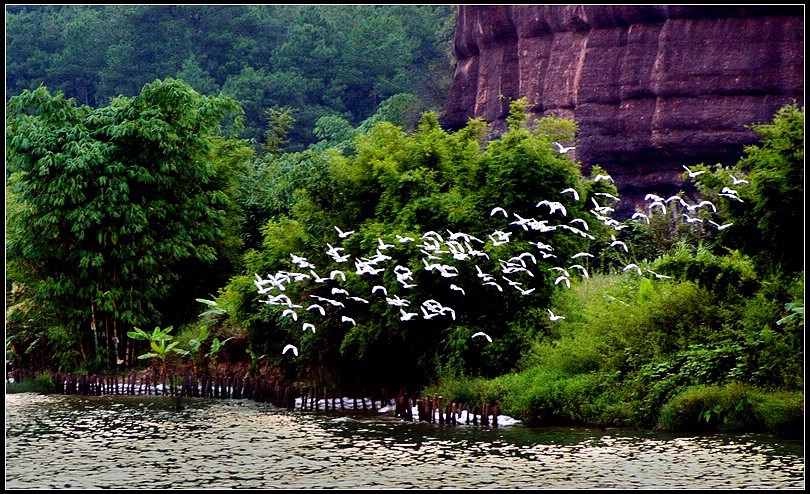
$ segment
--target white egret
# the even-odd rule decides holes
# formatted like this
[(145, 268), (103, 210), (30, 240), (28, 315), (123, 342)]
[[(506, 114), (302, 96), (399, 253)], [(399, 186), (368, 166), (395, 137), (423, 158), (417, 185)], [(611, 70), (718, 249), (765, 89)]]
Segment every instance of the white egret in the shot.
[(568, 277), (570, 276), (569, 272), (564, 268), (556, 266), (549, 268), (549, 270), (559, 271), (563, 276)]
[(462, 293), (462, 295), (466, 295), (465, 290), (461, 287), (455, 284), (451, 284), (449, 288), (453, 290), (458, 291)]
[(650, 221), (648, 216), (641, 212), (636, 212), (632, 215), (631, 219), (638, 219), (643, 218), (644, 222), (645, 221), (648, 225)]
[(597, 174), (593, 179), (594, 182), (598, 182), (602, 180), (605, 180), (611, 182), (609, 183), (614, 183), (614, 179), (611, 176), (603, 174)]
[(677, 201), (681, 204), (682, 207), (686, 207), (687, 205), (686, 201), (681, 197), (677, 195), (673, 195), (666, 199), (665, 203), (669, 204), (670, 202)]
[(302, 327), (302, 330), (305, 331), (308, 329), (310, 329), (312, 331), (313, 335), (316, 331), (314, 324), (310, 323), (304, 323)]
[(355, 232), (354, 230), (343, 232), (339, 227), (335, 226), (334, 227), (337, 232), (339, 237), (343, 239), (347, 238), (348, 237)]
[(564, 282), (566, 284), (567, 288), (570, 288), (570, 282), (569, 278), (564, 275), (561, 275), (555, 280), (554, 284), (556, 285), (560, 283), (560, 282)]
[(551, 245), (544, 243), (541, 241), (533, 242), (529, 241), (528, 243), (537, 247), (538, 249), (548, 251), (553, 251), (553, 247)]
[(282, 312), (281, 316), (283, 317), (289, 315), (291, 315), (293, 319), (297, 321), (298, 317), (297, 313), (294, 310), (290, 309), (286, 309)]
[(396, 233), (396, 237), (399, 242), (402, 243), (414, 242), (415, 240), (414, 238), (407, 236), (402, 236)]
[(402, 307), (406, 307), (410, 305), (410, 300), (400, 298), (398, 295), (394, 294), (393, 297), (386, 297), (386, 300), (389, 305)]
[(501, 213), (505, 216), (503, 217), (508, 217), (508, 214), (504, 208), (500, 207), (496, 207), (491, 210), (490, 216), (493, 216), (497, 213)]
[(335, 287), (334, 287), (331, 289), (331, 293), (332, 295), (341, 294), (348, 296), (349, 294), (350, 293), (346, 290), (341, 288)]
[(667, 279), (671, 278), (670, 276), (659, 274), (649, 269), (646, 269), (646, 271), (652, 274), (658, 279)]
[(569, 187), (561, 191), (561, 194), (570, 193), (571, 193), (575, 201), (579, 202), (579, 195), (577, 191), (573, 188)]
[(540, 207), (541, 205), (545, 205), (549, 207), (549, 214), (553, 214), (556, 211), (560, 211), (564, 217), (567, 215), (566, 209), (562, 203), (556, 201), (540, 200), (536, 205), (536, 207)]
[(298, 256), (294, 254), (290, 253), (292, 260), (293, 263), (304, 269), (307, 268), (315, 268), (313, 267), (315, 266), (308, 262), (306, 258), (301, 256)]
[(329, 278), (325, 277), (320, 277), (312, 268), (310, 271), (315, 282), (318, 283), (323, 283), (329, 280)]
[(729, 176), (732, 180), (732, 185), (746, 184), (750, 183), (746, 180), (742, 179), (738, 179), (732, 175), (730, 173)]
[(258, 281), (254, 280), (254, 284), (256, 285), (257, 289), (257, 293), (260, 295), (266, 294), (272, 290), (272, 287), (264, 287), (260, 281)]
[(740, 197), (735, 194), (729, 193), (721, 193), (718, 195), (725, 197), (730, 198), (728, 199), (733, 199), (739, 202), (744, 202)]
[(357, 324), (356, 323), (354, 319), (345, 315), (341, 317), (341, 322), (350, 322), (353, 326)]
[(418, 316), (418, 313), (414, 312), (407, 312), (403, 309), (399, 309), (401, 314), (400, 320), (404, 321), (408, 321)]
[(321, 316), (325, 316), (325, 310), (321, 305), (317, 304), (311, 304), (305, 309), (308, 311), (313, 310), (317, 310), (320, 312)]
[(636, 270), (639, 275), (642, 275), (642, 271), (641, 269), (638, 265), (634, 263), (631, 263), (627, 265), (621, 270), (624, 272), (629, 270), (632, 269)]
[(341, 252), (345, 250), (343, 247), (335, 247), (330, 244), (331, 243), (326, 243), (326, 244), (328, 248), (326, 252), (331, 257), (333, 257), (341, 255)]
[(559, 153), (564, 154), (568, 153), (570, 151), (575, 149), (575, 147), (574, 146), (566, 147), (555, 141), (551, 143), (555, 144), (559, 152)]
[(553, 321), (564, 320), (565, 318), (564, 316), (560, 316), (556, 315), (549, 309), (547, 309), (548, 314), (549, 312), (550, 320)]
[(510, 241), (509, 237), (511, 236), (511, 232), (504, 232), (499, 230), (491, 233), (489, 236), (493, 246), (498, 246), (509, 242)]
[(582, 273), (583, 278), (589, 278), (589, 275), (585, 267), (579, 264), (575, 264), (570, 266), (569, 265), (569, 269), (575, 268), (579, 269)]
[(593, 195), (607, 197), (612, 199), (617, 202), (620, 201), (620, 198), (612, 194), (604, 192), (597, 192)]
[(610, 247), (617, 246), (621, 247), (626, 252), (628, 252), (628, 249), (627, 244), (619, 240), (613, 240), (610, 245)]
[(682, 165), (685, 170), (687, 171), (689, 178), (694, 178), (700, 175), (701, 174), (705, 173), (705, 171), (697, 171), (693, 172), (691, 169), (684, 165)]
[(492, 285), (496, 287), (500, 292), (503, 292), (503, 288), (500, 285), (493, 281), (488, 281), (483, 283), (485, 285)]
[(703, 200), (691, 208), (687, 207), (690, 211), (699, 208), (703, 206), (710, 206), (713, 212), (717, 212), (716, 206), (710, 201), (706, 200)]
[(345, 273), (339, 270), (332, 270), (330, 273), (330, 279), (334, 280), (336, 276), (341, 278), (345, 283), (346, 279)]
[(347, 299), (355, 301), (366, 304), (369, 304), (370, 302), (368, 300), (361, 297), (355, 296), (348, 296)]
[(493, 340), (492, 339), (489, 335), (483, 332), (475, 332), (471, 337), (471, 338), (475, 338), (481, 336), (485, 337), (488, 342), (492, 343)]
[(571, 256), (571, 259), (576, 259), (582, 257), (589, 257), (591, 258), (596, 257), (592, 254), (587, 252), (580, 252)]
[(292, 350), (293, 353), (297, 358), (298, 354), (298, 348), (291, 344), (287, 344), (282, 351), (282, 354), (285, 354), (288, 350)]
[(666, 214), (666, 207), (664, 202), (659, 201), (655, 201), (648, 205), (648, 209), (649, 209), (651, 213), (654, 207), (660, 207), (661, 209), (662, 214)]
[(384, 286), (380, 285), (375, 285), (374, 287), (373, 285), (371, 292), (374, 293), (378, 291), (382, 291), (386, 297), (388, 293), (386, 288)]
[(382, 239), (378, 237), (378, 246), (379, 244), (378, 252), (379, 254), (379, 250), (386, 250), (390, 248), (394, 248), (395, 247), (393, 244), (389, 244), (385, 243)]
[(694, 217), (692, 217), (685, 213), (683, 213), (684, 218), (687, 223), (702, 223), (703, 221), (702, 219)]
[(711, 220), (708, 221), (708, 222), (716, 227), (720, 231), (725, 229), (733, 225), (733, 223), (726, 223), (722, 225), (719, 224)]

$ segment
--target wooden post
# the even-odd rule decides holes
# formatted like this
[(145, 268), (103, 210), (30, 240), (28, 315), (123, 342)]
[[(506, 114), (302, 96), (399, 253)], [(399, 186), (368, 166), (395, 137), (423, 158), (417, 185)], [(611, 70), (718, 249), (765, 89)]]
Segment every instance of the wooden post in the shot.
[(496, 427), (498, 426), (498, 406), (497, 404), (492, 407), (493, 426)]
[(482, 425), (489, 425), (489, 405), (485, 403), (482, 406)]
[(413, 421), (412, 408), (412, 401), (407, 395), (405, 399), (406, 403), (406, 414), (405, 416), (407, 421)]

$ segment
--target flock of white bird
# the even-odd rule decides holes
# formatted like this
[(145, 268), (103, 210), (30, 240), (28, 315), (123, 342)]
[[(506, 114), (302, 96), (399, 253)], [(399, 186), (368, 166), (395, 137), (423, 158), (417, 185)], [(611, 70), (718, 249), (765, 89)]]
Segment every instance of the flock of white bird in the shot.
[[(373, 286), (368, 293), (352, 294), (339, 284), (346, 281), (346, 269), (334, 269), (319, 275), (316, 266), (302, 256), (291, 253), (291, 261), (298, 269), (278, 272), (262, 277), (256, 274), (254, 282), (259, 294), (268, 296), (262, 303), (284, 307), (279, 316), (300, 323), (302, 331), (317, 332), (317, 315), (324, 319), (328, 310), (350, 312), (352, 306), (370, 304), (372, 297), (383, 297), (389, 306), (398, 311), (403, 322), (419, 319), (448, 318), (456, 321), (456, 310), (432, 298), (418, 304), (404, 295), (415, 286), (412, 269), (397, 263), (388, 252), (411, 243), (420, 249), (423, 269), (447, 280), (447, 289), (465, 295), (465, 289), (453, 282), (460, 275), (457, 267), (447, 263), (449, 259), (472, 262), (481, 284), (499, 292), (512, 288), (524, 296), (531, 294), (536, 288), (525, 288), (526, 276), (534, 278), (538, 257), (559, 264), (550, 268), (554, 273), (554, 284), (570, 288), (572, 277), (589, 278), (588, 270), (581, 262), (595, 256), (588, 252), (579, 252), (564, 260), (558, 259), (552, 246), (540, 240), (527, 242), (537, 250), (523, 252), (507, 259), (497, 259), (498, 274), (486, 272), (475, 261), (484, 258), (491, 261), (483, 246), (489, 243), (494, 247), (511, 242), (514, 231), (503, 231), (510, 228), (541, 233), (560, 231), (592, 240), (588, 222), (583, 218), (569, 218), (564, 201), (580, 202), (580, 196), (573, 187), (560, 191), (561, 201), (541, 200), (535, 205), (544, 218), (524, 217), (512, 211), (508, 226), (492, 231), (485, 240), (463, 232), (443, 232), (429, 231), (417, 237), (396, 234), (392, 244), (378, 237), (375, 255), (368, 257), (354, 257), (341, 246), (325, 243), (325, 253), (337, 265), (354, 263), (354, 274), (368, 279)], [(688, 223), (703, 222), (696, 214), (704, 207), (716, 213), (714, 203), (704, 200), (692, 205), (677, 194), (665, 199), (655, 194), (646, 194), (646, 208), (633, 214), (631, 220), (648, 222), (653, 214), (681, 214)], [(612, 218), (613, 207), (620, 199), (612, 194), (596, 192), (591, 198), (593, 207), (588, 211), (595, 219), (618, 231), (628, 226)], [(289, 283), (308, 282), (317, 285), (305, 302), (295, 303), (285, 292)], [(391, 293), (381, 282), (382, 274), (390, 268), (399, 284), (396, 293)], [(628, 246), (613, 235), (609, 247), (628, 253)], [(501, 207), (494, 207), (488, 216), (510, 218), (510, 213)], [(356, 232), (334, 226), (338, 239), (345, 239)], [(736, 191), (725, 187), (721, 195), (737, 201), (742, 201)], [(644, 275), (642, 268), (635, 263), (629, 263), (621, 269)], [(341, 312), (340, 322), (349, 325), (356, 325), (355, 318)], [(490, 343), (494, 340), (485, 332), (479, 331), (471, 335), (473, 339), (482, 338)], [(291, 352), (298, 357), (298, 346), (287, 343), (281, 354)], [(564, 320), (563, 316), (546, 309), (552, 322)], [(721, 224), (708, 220), (718, 231), (728, 228), (732, 223)], [(591, 179), (614, 182), (609, 175), (599, 174)], [(691, 179), (703, 172), (693, 172), (684, 166)], [(645, 269), (657, 279), (669, 277)], [(561, 154), (573, 149), (557, 145)], [(735, 185), (748, 182), (733, 178)], [(517, 281), (519, 275), (525, 281)]]

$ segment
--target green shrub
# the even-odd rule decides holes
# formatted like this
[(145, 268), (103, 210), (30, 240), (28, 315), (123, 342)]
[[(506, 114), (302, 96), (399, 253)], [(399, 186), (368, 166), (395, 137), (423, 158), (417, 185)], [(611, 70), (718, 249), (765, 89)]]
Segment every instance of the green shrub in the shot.
[(45, 371), (34, 376), (29, 375), (22, 378), (18, 381), (6, 383), (6, 394), (21, 393), (28, 393), (51, 394), (56, 390), (56, 387), (53, 374), (49, 371)]
[(752, 409), (759, 422), (763, 424), (767, 431), (775, 434), (780, 437), (795, 438), (804, 438), (804, 394), (798, 391), (792, 392), (783, 391), (773, 392), (752, 391), (749, 397)]
[[(733, 383), (721, 386), (695, 386), (686, 388), (662, 407), (657, 427), (669, 431), (710, 432), (756, 432), (770, 429), (766, 419), (758, 412), (752, 402), (752, 398), (758, 395), (751, 386), (738, 383)], [(769, 408), (776, 408), (776, 401), (768, 401), (758, 397), (760, 411)]]
[(54, 392), (56, 388), (53, 376), (50, 372), (45, 372), (37, 375), (34, 379), (37, 391), (43, 394), (50, 394)]

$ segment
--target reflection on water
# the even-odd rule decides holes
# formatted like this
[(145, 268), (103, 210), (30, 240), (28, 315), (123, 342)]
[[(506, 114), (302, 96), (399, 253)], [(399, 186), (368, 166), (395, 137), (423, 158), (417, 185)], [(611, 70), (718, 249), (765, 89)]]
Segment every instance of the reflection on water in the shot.
[(696, 437), (610, 430), (513, 427), (464, 427), (401, 421), (392, 417), (293, 412), (248, 400), (209, 400), (184, 398), (179, 409), (171, 398), (43, 396), (26, 393), (6, 395), (6, 488), (345, 488), (517, 488), (667, 488), (804, 488), (804, 443), (783, 441), (760, 435), (716, 435)]

